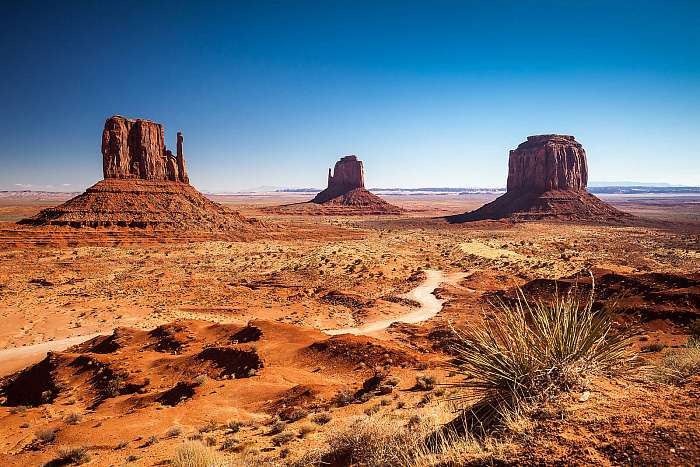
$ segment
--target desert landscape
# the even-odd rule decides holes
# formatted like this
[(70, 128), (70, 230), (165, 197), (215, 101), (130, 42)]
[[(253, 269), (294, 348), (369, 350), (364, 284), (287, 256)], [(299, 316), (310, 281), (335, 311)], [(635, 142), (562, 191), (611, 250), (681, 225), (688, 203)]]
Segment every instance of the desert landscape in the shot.
[(3, 4), (0, 27), (2, 73), (0, 128), (0, 466), (338, 467), (587, 466), (700, 466), (700, 97), (700, 2), (677, 0), (636, 2), (344, 1), (168, 2), (159, 0), (110, 2), (25, 0)]
[[(507, 192), (495, 201), (491, 195), (412, 195), (381, 198), (364, 189), (364, 169), (355, 156), (341, 159), (329, 177), (329, 190), (309, 203), (307, 195), (290, 193), (205, 197), (175, 173), (186, 173), (181, 134), (176, 159), (164, 148), (162, 125), (117, 116), (107, 120), (103, 136), (104, 181), (66, 201), (41, 194), (4, 196), (0, 245), (0, 377), (3, 462), (7, 465), (323, 465), (642, 464), (691, 465), (700, 457), (698, 334), (700, 314), (700, 196), (597, 198), (586, 191), (586, 153), (573, 137), (539, 136), (510, 154)], [(546, 398), (536, 399), (495, 423), (478, 417), (479, 391), (468, 390), (475, 377), (459, 365), (465, 339), (459, 330), (480, 328), (507, 303), (550, 301), (565, 293), (591, 295), (591, 309), (609, 316), (610, 335), (629, 330), (619, 347), (630, 367), (621, 375), (591, 370)]]

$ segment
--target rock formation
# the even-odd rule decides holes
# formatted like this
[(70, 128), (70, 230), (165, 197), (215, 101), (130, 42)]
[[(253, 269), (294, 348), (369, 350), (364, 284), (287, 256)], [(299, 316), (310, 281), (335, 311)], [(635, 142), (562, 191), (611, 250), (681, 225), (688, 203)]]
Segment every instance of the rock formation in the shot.
[(185, 166), (182, 133), (177, 133), (177, 152), (175, 156), (165, 148), (162, 125), (144, 119), (130, 119), (120, 116), (113, 116), (106, 121), (102, 137), (102, 150), (104, 179), (88, 189), (82, 194), (57, 207), (45, 209), (32, 218), (21, 220), (19, 224), (83, 227), (129, 227), (192, 231), (236, 231), (239, 237), (261, 225), (209, 200), (190, 185)]
[(573, 136), (563, 135), (540, 135), (528, 137), (526, 142), (520, 144), (517, 149), (510, 151), (509, 162), (509, 171), (507, 183), (507, 192), (544, 192), (552, 190), (586, 190), (588, 175), (586, 154), (581, 144), (577, 142)]
[(327, 188), (318, 194), (312, 201), (316, 203), (323, 203), (356, 189), (364, 189), (364, 169), (363, 162), (357, 159), (356, 155), (349, 155), (343, 157), (336, 163), (332, 174), (330, 167), (328, 173), (328, 184)]
[(173, 156), (172, 152), (166, 149), (164, 142), (164, 131), (162, 125), (151, 121), (140, 119), (130, 119), (120, 116), (113, 116), (105, 122), (102, 139), (103, 173), (105, 179), (114, 178), (122, 179), (135, 178), (146, 180), (165, 180), (189, 183), (184, 162), (182, 133), (178, 133), (177, 142), (177, 155)]
[(530, 136), (514, 150), (510, 150), (507, 191), (504, 195), (472, 212), (447, 218), (453, 222), (509, 218), (515, 220), (529, 220), (546, 219), (616, 221), (632, 217), (608, 205), (587, 191), (588, 171), (586, 154), (581, 144), (577, 142), (573, 136), (551, 134), (547, 135)]
[(396, 206), (390, 204), (381, 198), (365, 189), (364, 184), (364, 164), (354, 155), (349, 155), (341, 158), (335, 165), (333, 171), (329, 168), (328, 177), (328, 187), (322, 191), (309, 203), (303, 203), (284, 206), (274, 211), (279, 212), (339, 215), (388, 214), (400, 214), (403, 210)]

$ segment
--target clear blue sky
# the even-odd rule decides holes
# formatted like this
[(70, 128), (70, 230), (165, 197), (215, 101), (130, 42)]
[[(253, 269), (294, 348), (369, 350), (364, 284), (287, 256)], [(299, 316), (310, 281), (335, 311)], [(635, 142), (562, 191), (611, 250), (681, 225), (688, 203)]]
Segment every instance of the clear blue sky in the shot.
[(101, 179), (100, 140), (104, 119), (114, 114), (151, 119), (165, 124), (167, 145), (174, 148), (176, 131), (184, 131), (186, 156), (193, 185), (207, 191), (231, 191), (264, 185), (302, 187), (323, 186), (328, 168), (340, 155), (354, 153), (364, 159), (369, 187), (470, 186), (505, 186), (508, 151), (531, 134), (558, 132), (575, 135), (589, 153), (590, 180), (661, 182), (700, 185), (700, 1), (423, 1), (312, 1), (166, 2), (121, 0), (117, 2), (6, 2), (0, 20), (0, 62), (2, 66), (0, 93), (0, 190), (30, 185), (32, 189), (79, 190)]

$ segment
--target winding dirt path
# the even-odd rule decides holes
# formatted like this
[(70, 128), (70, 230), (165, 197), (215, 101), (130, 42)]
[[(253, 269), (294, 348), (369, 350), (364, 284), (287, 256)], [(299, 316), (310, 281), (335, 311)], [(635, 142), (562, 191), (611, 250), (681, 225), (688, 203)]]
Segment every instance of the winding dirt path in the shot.
[(387, 328), (392, 324), (396, 322), (413, 324), (427, 320), (435, 316), (442, 308), (445, 300), (439, 299), (434, 295), (434, 290), (444, 283), (455, 284), (464, 277), (467, 273), (451, 273), (447, 274), (442, 271), (432, 270), (425, 270), (426, 275), (426, 279), (422, 284), (400, 297), (414, 300), (420, 303), (420, 307), (403, 315), (368, 322), (361, 326), (349, 328), (342, 328), (322, 331), (327, 334), (332, 335), (346, 334), (365, 335), (369, 335), (377, 333)]
[(82, 343), (101, 334), (94, 334), (84, 335), (44, 342), (37, 344), (0, 350), (0, 376), (6, 375), (23, 368), (32, 363), (41, 360), (49, 351), (62, 351), (72, 346)]

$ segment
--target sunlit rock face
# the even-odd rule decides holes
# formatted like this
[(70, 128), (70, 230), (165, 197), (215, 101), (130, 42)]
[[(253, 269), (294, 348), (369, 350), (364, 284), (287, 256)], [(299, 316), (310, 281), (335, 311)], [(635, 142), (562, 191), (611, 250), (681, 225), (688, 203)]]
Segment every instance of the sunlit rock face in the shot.
[(577, 142), (573, 136), (552, 134), (544, 135), (530, 136), (514, 150), (510, 150), (507, 186), (507, 192), (544, 192), (554, 190), (572, 190), (577, 191), (586, 189), (588, 177), (588, 172), (586, 154), (581, 144)]
[(105, 179), (115, 178), (120, 179), (134, 178), (146, 180), (165, 180), (189, 183), (184, 161), (182, 133), (178, 133), (177, 148), (176, 156), (165, 147), (163, 125), (151, 121), (142, 119), (131, 119), (120, 116), (114, 116), (106, 120), (102, 137), (103, 173)]

